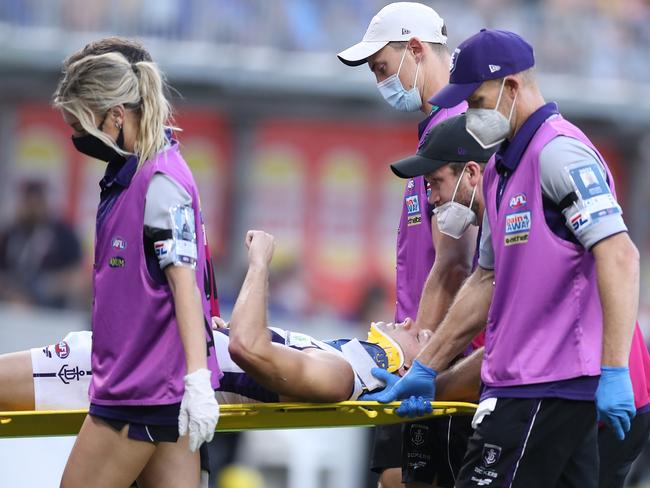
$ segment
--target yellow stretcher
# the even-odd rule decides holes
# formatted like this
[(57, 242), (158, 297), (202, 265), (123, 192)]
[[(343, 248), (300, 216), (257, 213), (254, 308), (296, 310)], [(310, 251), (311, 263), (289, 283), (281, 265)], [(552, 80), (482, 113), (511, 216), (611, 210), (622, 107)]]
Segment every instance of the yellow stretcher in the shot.
[[(220, 417), (216, 431), (234, 431), (258, 429), (282, 429), (385, 425), (409, 421), (410, 419), (397, 416), (394, 412), (400, 402), (384, 404), (360, 401), (344, 401), (346, 402), (324, 404), (304, 403), (274, 403), (224, 404), (220, 405)], [(59, 411), (18, 411), (0, 412), (0, 437), (60, 436), (77, 434), (88, 410), (61, 410)], [(471, 403), (453, 402), (432, 402), (433, 411), (425, 417), (449, 415), (472, 415), (477, 406)]]

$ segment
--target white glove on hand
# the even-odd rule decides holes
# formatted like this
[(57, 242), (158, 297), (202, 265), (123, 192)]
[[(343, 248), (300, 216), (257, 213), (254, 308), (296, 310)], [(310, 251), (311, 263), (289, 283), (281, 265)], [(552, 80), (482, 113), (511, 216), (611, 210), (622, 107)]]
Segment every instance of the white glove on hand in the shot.
[(189, 449), (194, 452), (205, 442), (212, 440), (219, 417), (219, 408), (210, 380), (212, 371), (202, 368), (184, 377), (185, 389), (181, 403), (179, 417), (179, 435), (183, 436), (189, 433)]

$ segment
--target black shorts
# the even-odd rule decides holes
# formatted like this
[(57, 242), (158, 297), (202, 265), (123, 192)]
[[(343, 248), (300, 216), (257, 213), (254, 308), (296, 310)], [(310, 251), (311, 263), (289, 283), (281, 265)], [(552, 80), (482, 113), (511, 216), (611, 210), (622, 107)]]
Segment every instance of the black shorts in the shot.
[(402, 434), (403, 424), (393, 424), (391, 425), (381, 425), (374, 428), (374, 436), (372, 449), (370, 469), (374, 472), (380, 474), (387, 469), (401, 467), (402, 439)]
[(119, 432), (124, 426), (128, 424), (128, 431), (127, 435), (130, 439), (148, 442), (176, 442), (179, 436), (178, 427), (178, 419), (180, 408), (180, 403), (164, 405), (144, 406), (108, 406), (91, 403), (89, 410), (90, 415), (101, 420)]
[(407, 483), (417, 482), (427, 484), (434, 484), (441, 488), (453, 488), (467, 448), (468, 440), (473, 432), (471, 425), (472, 416), (445, 416), (405, 425), (403, 433), (402, 458), (402, 482)]
[(600, 488), (622, 488), (634, 460), (638, 457), (646, 443), (650, 432), (650, 411), (636, 415), (631, 424), (630, 430), (623, 441), (618, 440), (611, 428), (604, 426), (599, 429), (598, 438), (598, 443), (600, 459), (599, 484)]
[[(105, 423), (119, 432), (128, 424), (128, 438), (151, 443), (165, 442), (176, 443), (179, 437), (178, 424), (177, 420), (180, 409), (180, 404), (169, 404), (171, 405), (126, 407), (121, 406), (115, 407), (91, 404), (89, 414)], [(210, 473), (210, 464), (207, 443), (203, 443), (199, 449), (201, 470)]]
[(469, 441), (468, 450), (457, 480), (456, 488), (484, 487), (495, 488), (596, 488), (598, 484), (598, 457), (596, 411), (594, 402), (565, 400), (555, 398), (529, 399), (499, 398), (493, 412), (484, 417)]

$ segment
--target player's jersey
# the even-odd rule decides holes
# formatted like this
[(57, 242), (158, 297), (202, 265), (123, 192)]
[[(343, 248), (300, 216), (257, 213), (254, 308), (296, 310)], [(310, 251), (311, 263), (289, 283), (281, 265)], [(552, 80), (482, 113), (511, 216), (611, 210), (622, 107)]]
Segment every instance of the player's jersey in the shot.
[[(215, 347), (220, 366), (224, 374), (219, 388), (216, 392), (216, 397), (219, 403), (278, 402), (279, 398), (278, 394), (262, 386), (251, 377), (233, 361), (228, 352), (229, 336), (229, 329), (219, 329), (214, 333)], [(288, 331), (270, 326), (271, 338), (272, 342), (284, 345), (293, 349), (302, 350), (308, 348), (315, 348), (334, 353), (345, 359), (341, 352), (330, 344), (317, 340), (306, 334)], [(355, 382), (348, 400), (355, 400), (363, 391), (362, 384), (355, 373)]]
[[(83, 409), (89, 407), (88, 390), (92, 374), (90, 361), (92, 344), (92, 333), (88, 331), (70, 333), (57, 344), (31, 349), (31, 353), (35, 396), (35, 410)], [(219, 388), (215, 393), (219, 403), (238, 403), (277, 402), (279, 398), (277, 394), (265, 388), (246, 373), (232, 360), (228, 351), (229, 338), (227, 329), (220, 329), (213, 332), (216, 353), (224, 375)], [(292, 332), (277, 328), (270, 328), (273, 342), (285, 345), (294, 349), (316, 348), (337, 354), (345, 359), (339, 348), (348, 340), (341, 339), (329, 342), (319, 341), (305, 334)], [(362, 343), (377, 365), (386, 368), (386, 360), (384, 350), (374, 344)], [(363, 385), (355, 373), (355, 379), (349, 399), (354, 401), (363, 391)]]

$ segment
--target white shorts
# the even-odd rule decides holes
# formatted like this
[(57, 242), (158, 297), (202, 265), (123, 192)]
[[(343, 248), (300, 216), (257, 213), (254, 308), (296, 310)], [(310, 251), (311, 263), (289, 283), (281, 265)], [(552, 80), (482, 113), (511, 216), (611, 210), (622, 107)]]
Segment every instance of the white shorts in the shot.
[(88, 392), (91, 378), (91, 359), (92, 333), (88, 331), (69, 332), (63, 340), (56, 344), (30, 350), (31, 354), (35, 397), (35, 410), (41, 410), (83, 409), (89, 406)]

